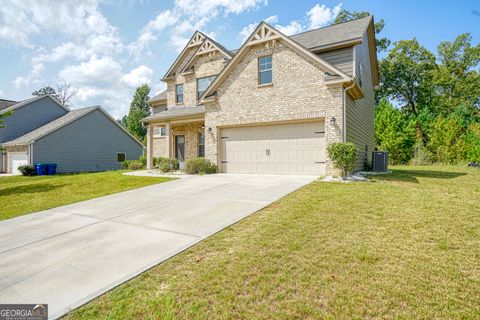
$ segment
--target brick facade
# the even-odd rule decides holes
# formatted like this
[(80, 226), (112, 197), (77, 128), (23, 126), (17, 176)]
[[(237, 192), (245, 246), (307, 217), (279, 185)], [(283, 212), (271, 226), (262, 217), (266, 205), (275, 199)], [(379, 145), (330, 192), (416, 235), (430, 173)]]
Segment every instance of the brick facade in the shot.
[[(327, 144), (342, 141), (343, 88), (327, 88), (324, 82), (324, 72), (279, 41), (274, 45), (261, 44), (252, 48), (241, 61), (234, 68), (217, 91), (217, 101), (206, 105), (205, 127), (213, 130), (207, 130), (206, 139), (206, 158), (218, 164), (218, 148), (217, 144), (219, 128), (223, 126), (227, 126), (308, 119), (325, 119), (325, 138)], [(272, 55), (273, 75), (273, 84), (266, 86), (258, 86), (258, 58), (267, 55)], [(330, 162), (326, 158), (326, 174), (333, 174), (337, 172), (331, 168)], [(333, 116), (336, 120), (333, 125), (330, 120)]]

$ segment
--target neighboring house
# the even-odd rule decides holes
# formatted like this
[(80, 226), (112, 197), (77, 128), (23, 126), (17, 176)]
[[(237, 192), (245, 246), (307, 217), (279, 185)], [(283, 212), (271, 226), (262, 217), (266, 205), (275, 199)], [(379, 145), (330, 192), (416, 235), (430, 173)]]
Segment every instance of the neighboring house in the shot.
[(48, 95), (31, 98), (17, 103), (12, 101), (4, 104), (4, 100), (0, 100), (0, 113), (12, 111), (12, 115), (5, 119), (5, 127), (0, 129), (0, 172), (17, 173), (19, 165), (41, 163), (57, 163), (57, 172), (84, 172), (113, 170), (121, 168), (120, 161), (137, 159), (143, 154), (143, 145), (136, 139), (104, 110), (99, 106), (70, 110)]
[(356, 169), (363, 169), (365, 163), (371, 161), (371, 153), (374, 149), (374, 93), (378, 83), (378, 75), (373, 16), (305, 32), (288, 37), (264, 22), (260, 23), (239, 50), (230, 51), (201, 32), (196, 32), (162, 79), (167, 85), (167, 90), (151, 99), (152, 115), (143, 120), (147, 127), (147, 164), (151, 169), (153, 156), (175, 157), (182, 163), (188, 158), (205, 157), (218, 165), (220, 172), (243, 173), (300, 174), (330, 175), (336, 173), (325, 151), (329, 143), (347, 141), (354, 142), (358, 149)]

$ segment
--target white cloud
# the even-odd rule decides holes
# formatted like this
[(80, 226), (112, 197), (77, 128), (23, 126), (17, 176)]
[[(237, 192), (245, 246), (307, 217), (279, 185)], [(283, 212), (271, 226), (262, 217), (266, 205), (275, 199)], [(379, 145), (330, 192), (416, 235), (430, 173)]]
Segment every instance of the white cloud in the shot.
[[(278, 24), (278, 16), (276, 15), (270, 16), (263, 20), (274, 27), (286, 35), (293, 35), (305, 31), (328, 25), (332, 22), (341, 10), (341, 3), (332, 9), (324, 5), (317, 4), (308, 11), (306, 12), (306, 16), (304, 20), (308, 22), (302, 22), (302, 20), (291, 20), (287, 25)], [(260, 22), (254, 22), (244, 27), (239, 33), (239, 37), (244, 41), (251, 35)]]
[(15, 87), (19, 88), (30, 85), (31, 84), (37, 84), (41, 83), (41, 74), (44, 72), (45, 68), (44, 64), (40, 62), (38, 62), (33, 64), (31, 72), (28, 75), (24, 76), (18, 76), (13, 82), (15, 86)]
[(4, 93), (0, 88), (0, 96), (3, 96), (4, 94)]
[(78, 85), (94, 83), (110, 83), (121, 78), (122, 74), (120, 64), (111, 57), (105, 57), (99, 58), (96, 56), (92, 56), (88, 61), (75, 65), (70, 65), (66, 67), (59, 72), (60, 77)]
[(128, 85), (133, 88), (137, 87), (143, 84), (150, 84), (151, 79), (149, 78), (154, 74), (153, 70), (148, 67), (144, 65), (142, 65), (123, 75), (122, 80), (122, 81)]
[(163, 11), (152, 20), (146, 24), (136, 40), (129, 45), (130, 52), (137, 58), (149, 47), (150, 43), (158, 39), (158, 37), (165, 29), (169, 28), (169, 46), (179, 52), (184, 46), (195, 30), (203, 30), (208, 22), (219, 16), (227, 16), (230, 14), (239, 14), (251, 10), (257, 9), (262, 5), (266, 5), (268, 0), (175, 0), (173, 9)]
[(341, 10), (342, 3), (340, 3), (332, 9), (323, 4), (321, 5), (317, 4), (306, 13), (310, 21), (310, 29), (313, 29), (325, 26), (331, 23), (335, 18)]

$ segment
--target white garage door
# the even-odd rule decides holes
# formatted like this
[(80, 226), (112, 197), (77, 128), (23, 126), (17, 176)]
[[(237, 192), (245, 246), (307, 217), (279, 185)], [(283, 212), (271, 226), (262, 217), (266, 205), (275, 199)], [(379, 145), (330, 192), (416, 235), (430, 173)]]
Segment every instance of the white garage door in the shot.
[(314, 122), (307, 122), (246, 127), (224, 128), (220, 130), (221, 156), (221, 171), (231, 173), (293, 174), (306, 174), (323, 175), (325, 171), (325, 137), (323, 120)]
[(28, 157), (27, 153), (23, 152), (9, 152), (8, 155), (8, 159), (9, 163), (8, 170), (11, 173), (17, 174), (21, 172), (18, 171), (18, 167), (28, 164)]

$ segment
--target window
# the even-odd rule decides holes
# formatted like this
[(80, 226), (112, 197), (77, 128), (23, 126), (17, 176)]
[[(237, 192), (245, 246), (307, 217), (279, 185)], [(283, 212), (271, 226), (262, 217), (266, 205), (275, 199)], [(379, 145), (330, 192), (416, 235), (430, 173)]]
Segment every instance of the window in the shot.
[(164, 137), (166, 136), (166, 127), (155, 127), (153, 131), (153, 135), (155, 136), (159, 136)]
[(183, 90), (183, 84), (179, 84), (175, 86), (176, 96), (176, 103), (183, 103), (184, 99)]
[(198, 142), (198, 157), (205, 157), (205, 135), (203, 133), (199, 133)]
[(206, 77), (197, 79), (197, 99), (201, 99), (200, 98), (209, 86), (214, 80), (216, 78), (216, 74), (215, 76)]
[(117, 153), (117, 162), (120, 163), (126, 161), (126, 153), (122, 153), (124, 152), (120, 153)]
[(264, 57), (260, 57), (258, 60), (258, 67), (259, 73), (258, 77), (259, 81), (258, 81), (260, 85), (264, 84), (268, 84), (272, 83), (272, 56), (266, 56)]

